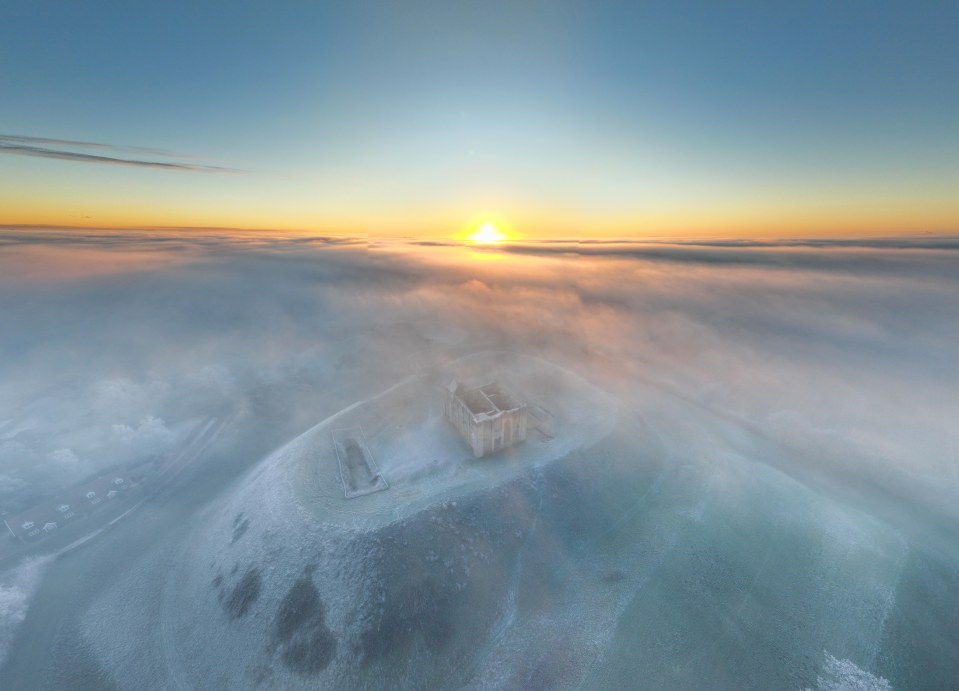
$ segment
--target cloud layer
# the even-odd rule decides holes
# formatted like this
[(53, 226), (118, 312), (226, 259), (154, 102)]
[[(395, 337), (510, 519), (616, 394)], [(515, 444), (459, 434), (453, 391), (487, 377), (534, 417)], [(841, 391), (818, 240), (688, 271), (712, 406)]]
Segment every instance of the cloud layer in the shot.
[[(845, 243), (546, 243), (486, 251), (447, 245), (248, 233), (223, 230), (77, 231), (7, 229), (0, 236), (0, 506), (11, 513), (108, 468), (128, 466), (178, 452), (195, 431), (225, 421), (215, 449), (191, 464), (189, 477), (145, 523), (159, 538), (180, 534), (237, 490), (233, 479), (316, 423), (430, 366), (481, 350), (521, 351), (572, 369), (619, 400), (623, 425), (636, 425), (636, 435), (575, 452), (554, 476), (566, 500), (553, 502), (541, 478), (525, 482), (532, 522), (547, 527), (550, 510), (575, 524), (576, 545), (601, 514), (630, 529), (613, 540), (640, 554), (597, 587), (626, 592), (621, 615), (576, 609), (554, 609), (580, 633), (587, 618), (612, 639), (603, 660), (654, 661), (672, 678), (672, 657), (635, 641), (679, 639), (705, 621), (689, 603), (701, 602), (722, 626), (719, 638), (742, 645), (736, 658), (712, 651), (731, 688), (751, 681), (735, 677), (760, 643), (791, 648), (759, 666), (788, 666), (797, 687), (902, 686), (913, 672), (931, 680), (956, 678), (955, 626), (926, 612), (932, 600), (949, 603), (959, 550), (959, 440), (955, 432), (959, 384), (959, 265), (954, 239)], [(525, 560), (535, 592), (549, 596), (545, 575), (611, 556), (593, 541)], [(105, 599), (122, 614), (119, 627), (92, 609), (99, 637), (108, 628), (126, 652), (137, 628), (157, 629), (151, 619), (128, 620), (139, 600), (115, 599), (116, 590)], [(21, 619), (34, 580), (5, 580), (9, 630)], [(137, 593), (148, 592), (157, 568), (136, 566), (123, 543), (119, 565)], [(575, 602), (589, 592), (574, 579), (558, 600)], [(626, 582), (643, 568), (660, 576), (628, 586)], [(561, 531), (546, 529), (543, 545), (560, 545)], [(620, 639), (613, 633), (631, 621), (642, 628)], [(382, 571), (402, 585), (402, 568), (389, 566)], [(164, 539), (127, 536), (145, 546)], [(434, 524), (413, 530), (434, 539)], [(586, 482), (605, 463), (605, 479)], [(509, 583), (509, 567), (493, 575)], [(704, 650), (695, 635), (688, 650)]]
[[(109, 144), (18, 135), (0, 135), (0, 154), (16, 155), (83, 163), (90, 163), (177, 171), (215, 173), (232, 173), (243, 172), (238, 169), (197, 163), (176, 159), (173, 154), (158, 149), (118, 146)], [(118, 154), (132, 154), (136, 156), (122, 156)]]
[(582, 244), (575, 248), (545, 244), (489, 252), (356, 240), (207, 232), (10, 232), (0, 233), (0, 313), (7, 328), (0, 337), (0, 372), (7, 383), (0, 398), (0, 471), (8, 500), (75, 480), (80, 472), (125, 459), (173, 439), (178, 425), (209, 406), (271, 407), (308, 419), (304, 401), (348, 371), (357, 385), (403, 376), (424, 351), (496, 347), (543, 354), (618, 386), (626, 399), (652, 386), (736, 419), (794, 448), (816, 450), (809, 462), (818, 471), (859, 474), (900, 496), (921, 497), (921, 504), (944, 512), (959, 492), (951, 421), (959, 414), (954, 355), (959, 349), (959, 257), (955, 238), (817, 245), (813, 243)]

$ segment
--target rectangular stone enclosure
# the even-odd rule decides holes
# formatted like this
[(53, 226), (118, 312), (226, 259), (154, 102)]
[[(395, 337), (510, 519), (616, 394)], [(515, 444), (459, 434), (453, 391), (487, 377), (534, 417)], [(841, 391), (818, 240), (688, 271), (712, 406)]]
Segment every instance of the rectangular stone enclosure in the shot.
[(355, 427), (332, 430), (332, 436), (338, 462), (345, 498), (349, 499), (387, 489), (389, 485), (380, 472), (367, 445), (361, 427)]
[(445, 411), (446, 417), (470, 447), (475, 457), (479, 458), (496, 452), (525, 440), (527, 433), (527, 405), (520, 402), (503, 387), (495, 382), (470, 389), (454, 379), (447, 388)]

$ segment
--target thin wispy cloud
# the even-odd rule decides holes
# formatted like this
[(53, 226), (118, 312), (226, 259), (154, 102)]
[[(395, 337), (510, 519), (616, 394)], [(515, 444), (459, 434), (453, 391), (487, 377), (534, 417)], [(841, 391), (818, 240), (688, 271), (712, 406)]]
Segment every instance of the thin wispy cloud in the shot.
[[(239, 169), (191, 162), (184, 156), (176, 156), (158, 149), (139, 147), (118, 146), (102, 143), (50, 138), (33, 137), (20, 135), (0, 135), (0, 154), (6, 154), (87, 163), (114, 165), (177, 171), (213, 173), (234, 173), (247, 172)], [(123, 154), (141, 154), (138, 156), (123, 156)]]
[(79, 148), (109, 150), (116, 152), (126, 152), (157, 155), (165, 157), (178, 158), (193, 158), (189, 156), (185, 156), (155, 147), (143, 147), (123, 145), (116, 145), (97, 142), (44, 137), (37, 137), (21, 135), (0, 135), (0, 139), (9, 142), (38, 146), (49, 147)]

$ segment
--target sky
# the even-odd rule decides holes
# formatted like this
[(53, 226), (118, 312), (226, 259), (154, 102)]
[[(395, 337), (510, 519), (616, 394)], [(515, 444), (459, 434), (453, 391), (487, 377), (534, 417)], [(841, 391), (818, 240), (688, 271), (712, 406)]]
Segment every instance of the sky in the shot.
[(959, 10), (955, 2), (555, 2), (252, 2), (10, 0), (0, 5), (0, 224), (9, 226), (148, 227), (225, 227), (444, 238), (491, 219), (518, 237), (795, 236), (949, 233), (959, 228)]

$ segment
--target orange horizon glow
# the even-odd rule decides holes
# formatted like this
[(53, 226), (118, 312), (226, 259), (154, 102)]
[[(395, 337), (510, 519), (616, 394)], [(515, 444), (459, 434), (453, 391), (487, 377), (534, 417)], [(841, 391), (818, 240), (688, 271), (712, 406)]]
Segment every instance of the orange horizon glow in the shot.
[[(929, 234), (953, 234), (959, 232), (959, 216), (899, 212), (870, 218), (856, 215), (838, 215), (831, 218), (810, 213), (787, 218), (756, 215), (703, 217), (672, 217), (620, 219), (602, 218), (551, 218), (538, 215), (516, 216), (526, 239), (620, 239), (722, 237), (830, 237)], [(388, 237), (447, 238), (477, 244), (496, 244), (519, 238), (493, 221), (496, 235), (472, 223), (464, 233), (460, 220), (445, 216), (425, 216), (421, 221), (409, 216), (389, 219), (307, 218), (285, 218), (268, 214), (237, 217), (232, 215), (139, 213), (117, 209), (84, 214), (66, 213), (0, 213), (0, 227), (29, 229), (178, 230), (217, 230), (247, 232), (341, 235), (360, 235)]]
[(175, 230), (203, 229), (381, 237), (410, 237), (474, 242), (468, 237), (488, 222), (512, 242), (521, 239), (620, 239), (722, 237), (807, 237), (947, 234), (959, 232), (959, 203), (901, 199), (869, 204), (862, 200), (848, 204), (757, 199), (754, 204), (717, 206), (701, 203), (684, 208), (649, 208), (645, 213), (613, 212), (570, 207), (523, 204), (516, 200), (478, 206), (501, 211), (479, 215), (467, 209), (468, 199), (452, 200), (425, 207), (419, 205), (359, 213), (356, 205), (321, 205), (291, 198), (284, 205), (264, 195), (239, 198), (232, 193), (209, 197), (172, 197), (161, 204), (150, 194), (87, 195), (82, 188), (66, 194), (14, 194), (15, 189), (0, 187), (0, 226), (49, 228)]

